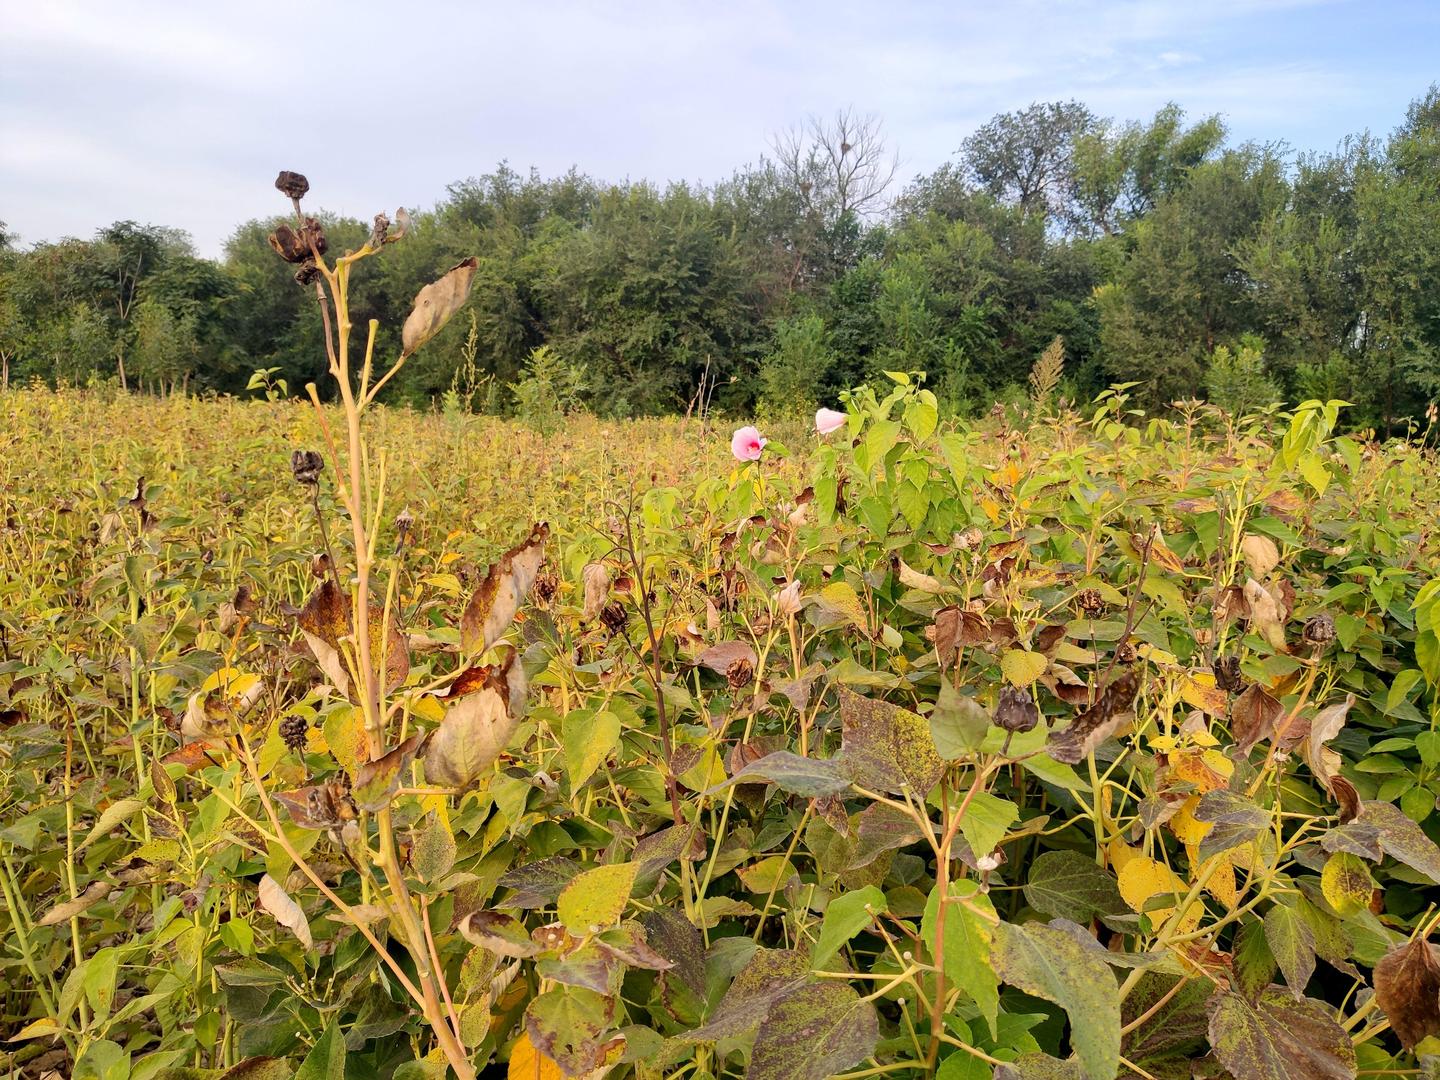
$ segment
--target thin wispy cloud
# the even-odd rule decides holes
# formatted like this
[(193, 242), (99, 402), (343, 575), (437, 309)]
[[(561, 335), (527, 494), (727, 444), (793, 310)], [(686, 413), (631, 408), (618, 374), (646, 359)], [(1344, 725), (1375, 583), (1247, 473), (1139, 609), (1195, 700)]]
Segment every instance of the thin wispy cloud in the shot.
[(281, 166), (307, 171), (322, 206), (362, 217), (400, 202), (428, 206), (455, 180), (489, 171), (499, 160), (556, 173), (574, 165), (602, 179), (717, 180), (764, 153), (770, 136), (813, 113), (848, 106), (882, 115), (908, 176), (938, 167), (989, 115), (1039, 100), (1078, 97), (1103, 114), (1138, 119), (1173, 99), (1195, 115), (1222, 112), (1237, 139), (1283, 140), (1300, 149), (1329, 149), (1352, 131), (1389, 131), (1435, 75), (1427, 44), (1440, 36), (1440, 17), (1426, 4), (1291, 0), (1221, 0), (1201, 5), (1142, 0), (1013, 3), (789, 3), (746, 0), (734, 4), (537, 2), (506, 6), (459, 3), (230, 5), (0, 0), (0, 216), (28, 242), (89, 233), (114, 219), (129, 218), (187, 229), (203, 254), (216, 254), (236, 222), (277, 210), (268, 181)]

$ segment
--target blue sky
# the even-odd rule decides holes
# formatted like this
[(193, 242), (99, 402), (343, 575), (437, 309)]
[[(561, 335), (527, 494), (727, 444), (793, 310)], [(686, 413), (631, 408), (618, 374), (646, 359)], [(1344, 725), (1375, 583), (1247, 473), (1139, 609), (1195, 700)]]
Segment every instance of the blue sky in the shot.
[(1220, 112), (1237, 140), (1283, 141), (1293, 148), (1329, 150), (1350, 132), (1388, 133), (1440, 72), (1440, 3), (1331, 0), (904, 2), (737, 0), (727, 3), (524, 0), (407, 4), (288, 2), (0, 0), (0, 216), (26, 243), (90, 233), (114, 219), (129, 218), (187, 229), (202, 254), (216, 255), (235, 223), (284, 209), (269, 184), (280, 167), (306, 172), (318, 206), (363, 217), (398, 205), (429, 206), (456, 180), (488, 171), (500, 160), (550, 173), (576, 166), (604, 179), (715, 180), (764, 154), (773, 133), (844, 106), (881, 116), (906, 178), (936, 168), (990, 115), (1041, 100), (1078, 97), (1104, 116), (1141, 119), (1172, 99), (1194, 116)]

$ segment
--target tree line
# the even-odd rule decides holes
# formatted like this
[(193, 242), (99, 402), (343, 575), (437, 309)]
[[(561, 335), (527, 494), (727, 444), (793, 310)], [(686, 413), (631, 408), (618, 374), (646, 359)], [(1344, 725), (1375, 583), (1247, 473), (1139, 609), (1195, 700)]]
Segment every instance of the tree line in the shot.
[[(479, 257), (471, 304), (394, 382), (390, 399), (502, 412), (572, 404), (619, 416), (708, 407), (776, 413), (808, 409), (886, 370), (922, 371), (949, 410), (971, 413), (1024, 390), (1038, 358), (1050, 347), (1046, 378), (1075, 401), (1123, 381), (1145, 405), (1203, 396), (1234, 410), (1281, 399), (1342, 398), (1355, 404), (1351, 420), (1384, 428), (1421, 414), (1440, 386), (1440, 90), (1431, 86), (1390, 136), (1354, 135), (1333, 152), (1290, 154), (1282, 144), (1232, 144), (1218, 116), (1191, 120), (1173, 104), (1143, 122), (1106, 120), (1078, 102), (1042, 103), (995, 117), (968, 137), (950, 162), (903, 185), (879, 121), (847, 111), (774, 138), (770, 154), (715, 185), (602, 182), (576, 170), (551, 178), (500, 167), (452, 186), (434, 209), (411, 212), (407, 236), (365, 267), (353, 286), (353, 311), (382, 322), (377, 354), (384, 363), (417, 289), (465, 256)], [(5, 382), (115, 380), (132, 389), (243, 392), (258, 381), (295, 390), (324, 374), (325, 356), (314, 292), (300, 287), (266, 240), (282, 217), (241, 224), (217, 261), (198, 257), (181, 231), (120, 221), (93, 236), (23, 247), (0, 226), (0, 376)], [(361, 245), (369, 222), (322, 215), (332, 252)]]

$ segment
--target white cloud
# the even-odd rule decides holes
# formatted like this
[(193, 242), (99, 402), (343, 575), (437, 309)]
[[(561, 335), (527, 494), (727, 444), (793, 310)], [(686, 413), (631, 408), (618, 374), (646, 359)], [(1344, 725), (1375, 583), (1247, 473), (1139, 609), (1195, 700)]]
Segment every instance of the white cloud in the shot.
[[(119, 6), (94, 0), (0, 0), (0, 213), (27, 241), (81, 233), (123, 216), (191, 230), (201, 251), (214, 254), (236, 222), (282, 209), (268, 182), (282, 166), (309, 173), (319, 203), (357, 215), (440, 198), (447, 183), (489, 170), (501, 159), (553, 173), (575, 164), (598, 177), (715, 180), (764, 152), (770, 135), (812, 114), (850, 105), (882, 116), (909, 173), (936, 168), (986, 117), (1039, 100), (1077, 97), (1103, 114), (1140, 118), (1173, 99), (1195, 114), (1221, 110), (1241, 135), (1333, 142), (1359, 122), (1387, 128), (1429, 78), (1393, 65), (1379, 76), (1347, 51), (1339, 16), (1354, 18), (1367, 9), (1312, 0), (1213, 0), (1201, 6), (1160, 0), (1032, 0), (982, 7), (974, 3), (746, 0), (727, 5), (648, 0), (600, 5), (586, 0), (535, 0), (522, 6), (431, 2), (399, 6), (375, 2), (198, 4), (164, 0)], [(1287, 22), (1304, 18), (1311, 27), (1331, 19), (1339, 42), (1324, 55), (1292, 42)]]

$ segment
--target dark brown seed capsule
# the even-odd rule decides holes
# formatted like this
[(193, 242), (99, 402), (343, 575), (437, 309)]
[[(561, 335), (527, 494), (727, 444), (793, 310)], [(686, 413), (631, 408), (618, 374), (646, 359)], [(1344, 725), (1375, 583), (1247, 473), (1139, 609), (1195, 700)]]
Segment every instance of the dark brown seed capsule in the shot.
[(750, 685), (754, 680), (754, 671), (752, 663), (744, 657), (740, 657), (730, 663), (726, 671), (727, 683), (731, 689), (738, 690)]
[(309, 190), (309, 184), (307, 178), (302, 174), (291, 171), (280, 171), (274, 184), (276, 188), (288, 197), (297, 200), (303, 198)]
[(313, 260), (307, 241), (288, 224), (281, 224), (268, 236), (268, 241), (273, 250), (289, 263), (297, 264)]
[(1216, 658), (1212, 665), (1212, 670), (1218, 687), (1228, 693), (1237, 693), (1243, 689), (1244, 683), (1241, 674), (1239, 656), (1222, 656)]
[(307, 259), (297, 270), (294, 276), (295, 281), (302, 286), (311, 285), (321, 277), (321, 273), (313, 259)]
[(1007, 686), (1001, 689), (993, 716), (995, 724), (1006, 731), (1014, 733), (1025, 733), (1036, 727), (1039, 719), (1039, 711), (1029, 691), (1024, 688)]
[(298, 752), (307, 745), (309, 723), (303, 716), (292, 715), (285, 718), (281, 723), (279, 729), (282, 738), (285, 744), (290, 750)]
[(387, 239), (390, 223), (388, 216), (382, 212), (375, 215), (371, 234), (367, 242), (371, 248), (378, 249), (383, 246)]
[(301, 485), (313, 486), (318, 484), (319, 478), (324, 468), (324, 459), (318, 452), (311, 450), (297, 450), (292, 453), (291, 467), (294, 478)]
[(627, 621), (627, 614), (622, 604), (617, 601), (611, 601), (602, 608), (600, 614), (600, 619), (602, 623), (612, 635), (620, 634), (625, 628)]
[(1077, 596), (1077, 605), (1082, 613), (1091, 618), (1097, 617), (1105, 611), (1105, 603), (1102, 596), (1098, 590), (1092, 588), (1088, 588), (1081, 591)]
[(1304, 640), (1315, 645), (1322, 645), (1327, 644), (1336, 638), (1336, 628), (1333, 617), (1326, 613), (1322, 612), (1311, 617), (1304, 625), (1302, 633)]

